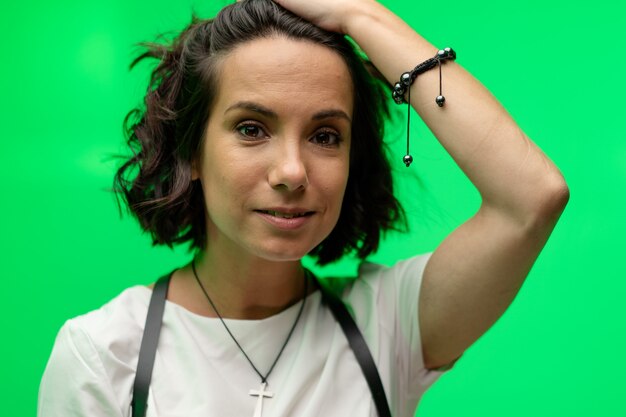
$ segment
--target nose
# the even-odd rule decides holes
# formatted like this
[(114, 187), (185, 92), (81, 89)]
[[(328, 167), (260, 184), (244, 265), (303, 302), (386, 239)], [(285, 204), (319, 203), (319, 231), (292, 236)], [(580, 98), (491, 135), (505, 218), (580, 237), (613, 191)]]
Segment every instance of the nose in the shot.
[(309, 183), (305, 161), (302, 154), (302, 150), (298, 144), (294, 143), (291, 143), (276, 147), (275, 152), (268, 176), (268, 180), (273, 189), (282, 189), (290, 191), (304, 190)]

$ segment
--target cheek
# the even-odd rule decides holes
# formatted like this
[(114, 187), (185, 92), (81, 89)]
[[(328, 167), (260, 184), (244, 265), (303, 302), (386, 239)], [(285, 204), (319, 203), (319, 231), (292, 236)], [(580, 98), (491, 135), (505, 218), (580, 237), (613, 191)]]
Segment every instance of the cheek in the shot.
[[(333, 202), (333, 205), (339, 209), (342, 205), (346, 189), (348, 177), (348, 169), (340, 165), (334, 171), (327, 167), (322, 171), (320, 181), (321, 187), (329, 200)], [(329, 175), (334, 172), (334, 175)]]
[(224, 211), (226, 211), (245, 206), (247, 198), (253, 194), (254, 189), (257, 185), (259, 176), (258, 169), (250, 164), (245, 164), (240, 161), (223, 157), (220, 159), (216, 160), (214, 165), (204, 178), (205, 195), (207, 196), (207, 205), (210, 212), (218, 208)]

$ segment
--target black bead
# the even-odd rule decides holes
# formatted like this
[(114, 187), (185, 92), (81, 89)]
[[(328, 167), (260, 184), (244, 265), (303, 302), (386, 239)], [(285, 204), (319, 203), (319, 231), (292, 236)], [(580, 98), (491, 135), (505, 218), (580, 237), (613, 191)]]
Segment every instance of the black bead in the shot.
[(407, 154), (403, 157), (403, 161), (407, 168), (408, 167), (409, 167), (413, 161), (413, 157), (412, 156)]
[(398, 94), (404, 94), (406, 91), (405, 87), (399, 82), (394, 85), (394, 91), (398, 92)]
[(445, 102), (445, 97), (441, 95), (440, 95), (436, 97), (436, 102), (439, 107), (443, 107)]
[(443, 49), (442, 49), (437, 52), (437, 56), (441, 61), (441, 59), (446, 60), (455, 60), (456, 58), (456, 54), (454, 50), (451, 48), (447, 47)]
[(406, 73), (403, 73), (400, 79), (400, 83), (407, 87), (410, 86), (411, 82), (411, 74), (408, 72), (404, 72)]

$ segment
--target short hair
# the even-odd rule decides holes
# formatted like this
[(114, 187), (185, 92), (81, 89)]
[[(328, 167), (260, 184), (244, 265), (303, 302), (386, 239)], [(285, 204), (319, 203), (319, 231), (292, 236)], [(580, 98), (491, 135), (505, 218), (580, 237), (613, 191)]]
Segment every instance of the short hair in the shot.
[(324, 30), (304, 20), (269, 0), (244, 0), (223, 8), (214, 19), (199, 19), (194, 15), (190, 24), (173, 40), (163, 43), (142, 43), (146, 50), (131, 63), (130, 69), (145, 59), (158, 59), (158, 64), (152, 72), (143, 105), (130, 111), (124, 121), (124, 130), (133, 156), (125, 160), (115, 174), (114, 185), (118, 203), (123, 199), (129, 210), (138, 220), (143, 230), (151, 234), (154, 245), (163, 244), (169, 246), (189, 242), (192, 249), (201, 250), (207, 246), (205, 209), (203, 193), (199, 181), (192, 181), (192, 160), (199, 151), (213, 101), (218, 91), (219, 75), (216, 68), (220, 58), (241, 44), (255, 39), (282, 36), (292, 39), (309, 41), (329, 48), (341, 56), (348, 67), (354, 86), (354, 103), (349, 175), (339, 219), (331, 233), (309, 253), (321, 265), (333, 262), (349, 252), (363, 259), (378, 248), (382, 232), (407, 224), (403, 210), (393, 193), (393, 181), (383, 139), (385, 118), (389, 115), (387, 90), (380, 74), (344, 35)]

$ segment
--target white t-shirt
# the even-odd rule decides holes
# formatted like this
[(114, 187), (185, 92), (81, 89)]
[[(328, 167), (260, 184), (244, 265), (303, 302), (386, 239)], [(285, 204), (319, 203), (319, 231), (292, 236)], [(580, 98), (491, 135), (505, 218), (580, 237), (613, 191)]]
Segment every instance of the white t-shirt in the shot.
[[(68, 321), (59, 332), (40, 386), (38, 409), (38, 417), (128, 417), (137, 359), (151, 291), (148, 287), (136, 286), (128, 289), (99, 309)], [(231, 417), (253, 416), (258, 400), (249, 393), (260, 388), (260, 379), (243, 356), (218, 319), (199, 316), (174, 303), (167, 302), (154, 367), (148, 402), (147, 417)], [(301, 318), (282, 355), (268, 379), (267, 389), (274, 396), (263, 401), (263, 417), (315, 417), (378, 416), (366, 381), (340, 327), (327, 306), (321, 304), (321, 294), (317, 291), (307, 297)], [(360, 267), (360, 278), (343, 287), (342, 298), (352, 312), (376, 362), (394, 417), (412, 417), (423, 393), (444, 372), (424, 369), (417, 312), (421, 278), (429, 254), (402, 261), (391, 268), (365, 263)], [(266, 373), (280, 350), (301, 306), (297, 303), (280, 313), (262, 320), (225, 320), (228, 326), (260, 372)]]

